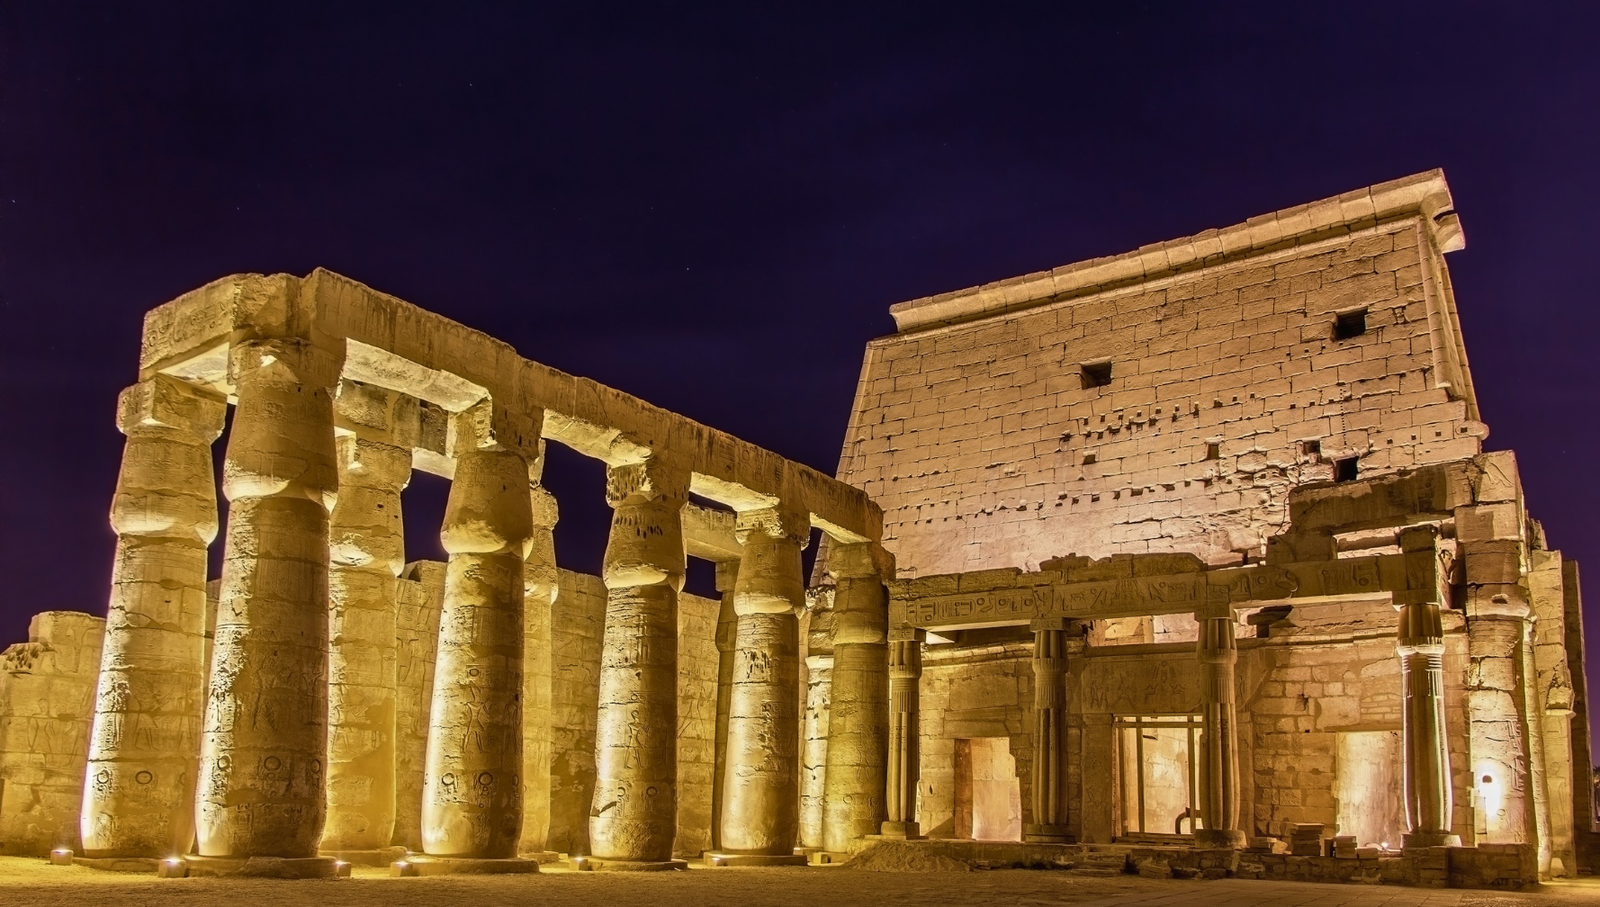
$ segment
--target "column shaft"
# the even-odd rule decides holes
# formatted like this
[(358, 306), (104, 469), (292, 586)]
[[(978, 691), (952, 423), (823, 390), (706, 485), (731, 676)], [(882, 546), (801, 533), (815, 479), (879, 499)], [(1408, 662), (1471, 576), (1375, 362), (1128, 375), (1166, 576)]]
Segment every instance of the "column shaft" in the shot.
[(395, 820), (397, 578), (405, 565), (401, 494), (410, 477), (411, 450), (346, 434), (338, 440), (339, 494), (330, 518), (328, 816), (321, 849), (325, 851), (369, 850), (390, 846)]
[(1443, 667), (1443, 630), (1438, 604), (1412, 603), (1401, 608), (1397, 652), (1401, 662), (1403, 775), (1406, 816), (1409, 832), (1404, 839), (1406, 847), (1457, 845), (1460, 838), (1450, 833), (1453, 801), (1444, 710)]
[(603, 570), (608, 596), (603, 642), (596, 741), (596, 783), (590, 822), (590, 847), (595, 858), (622, 862), (663, 863), (672, 859), (676, 825), (677, 647), (677, 597), (682, 585), (686, 561), (681, 513), (687, 497), (688, 476), (655, 464), (614, 467), (608, 471), (607, 498), (614, 510)]
[(1235, 670), (1237, 658), (1236, 623), (1231, 613), (1225, 617), (1202, 617), (1197, 649), (1202, 709), (1201, 799), (1200, 808), (1204, 826), (1195, 830), (1196, 847), (1243, 847), (1247, 838), (1238, 826), (1239, 772), (1237, 753), (1237, 721), (1235, 691)]
[(552, 610), (559, 593), (559, 576), (556, 562), (553, 530), (559, 515), (555, 497), (539, 483), (532, 486), (533, 516), (533, 538), (524, 569), (525, 605), (523, 728), (525, 777), (524, 818), (520, 852), (526, 854), (547, 852), (551, 807), (551, 741), (553, 652), (552, 647)]
[(449, 556), (435, 673), (422, 814), (424, 852), (431, 856), (501, 859), (516, 857), (522, 822), (522, 713), (524, 601), (524, 557), (533, 530), (527, 461), (519, 454), (501, 448), (459, 452), (441, 537)]
[(233, 349), (231, 367), (238, 401), (225, 460), (223, 488), (231, 502), (204, 724), (196, 811), (197, 849), (202, 856), (231, 857), (271, 856), (301, 858), (315, 856), (325, 821), (325, 761), (327, 744), (328, 544), (329, 513), (336, 487), (331, 393), (338, 365), (334, 357), (298, 341), (247, 342)]
[(1469, 716), (1478, 830), (1484, 835), (1478, 843), (1526, 843), (1532, 839), (1529, 781), (1527, 777), (1528, 755), (1519, 693), (1525, 621), (1524, 617), (1482, 612), (1468, 617), (1468, 642), (1470, 663), (1466, 698)]
[(829, 726), (831, 722), (831, 695), (833, 655), (825, 650), (809, 650), (806, 659), (806, 699), (802, 719), (802, 746), (800, 762), (801, 779), (799, 787), (800, 805), (798, 843), (803, 848), (824, 848), (825, 790)]
[(161, 857), (188, 851), (192, 843), (194, 782), (203, 709), (206, 551), (219, 529), (211, 444), (221, 432), (226, 404), (163, 375), (126, 389), (119, 401), (118, 426), (128, 438), (110, 517), (118, 539), (88, 760), (81, 824), (83, 846), (88, 855)]
[(714, 775), (712, 793), (712, 826), (711, 830), (712, 850), (721, 850), (721, 825), (723, 794), (726, 776), (728, 723), (734, 672), (734, 657), (737, 633), (737, 613), (734, 608), (733, 597), (738, 569), (738, 561), (717, 563), (716, 581), (718, 591), (722, 593), (716, 633), (716, 645), (719, 653), (718, 692), (714, 747)]
[(824, 849), (835, 853), (850, 850), (863, 836), (878, 833), (885, 818), (884, 797), (887, 781), (889, 726), (889, 669), (886, 598), (880, 576), (839, 577), (835, 592), (835, 629), (824, 802)]
[(1034, 621), (1035, 642), (1033, 659), (1035, 704), (1035, 725), (1032, 794), (1033, 823), (1024, 829), (1024, 840), (1061, 843), (1073, 840), (1067, 824), (1066, 759), (1066, 656), (1067, 634), (1065, 619), (1043, 618)]
[(800, 552), (809, 529), (805, 516), (774, 509), (738, 514), (738, 533), (743, 550), (734, 598), (738, 618), (733, 685), (731, 693), (721, 835), (723, 852), (775, 856), (792, 856), (798, 838), (799, 818), (799, 677), (797, 612), (805, 605)]
[(926, 631), (908, 627), (891, 629), (888, 635), (889, 723), (885, 794), (886, 819), (881, 831), (885, 836), (911, 838), (920, 837), (920, 830), (916, 819), (917, 791), (920, 775), (919, 687), (922, 670), (922, 646)]

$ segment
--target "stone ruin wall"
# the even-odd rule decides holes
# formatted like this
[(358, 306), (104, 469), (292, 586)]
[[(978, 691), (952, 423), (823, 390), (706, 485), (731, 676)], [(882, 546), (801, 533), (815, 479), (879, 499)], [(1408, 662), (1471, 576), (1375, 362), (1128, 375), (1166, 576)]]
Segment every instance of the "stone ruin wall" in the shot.
[[(0, 852), (41, 856), (56, 847), (77, 848), (90, 722), (105, 619), (71, 611), (51, 611), (33, 617), (28, 642), (13, 645), (0, 654)], [(548, 850), (587, 853), (589, 816), (595, 779), (594, 746), (606, 590), (598, 577), (562, 570), (552, 629), (551, 790)], [(443, 593), (444, 563), (424, 561), (409, 564), (401, 581), (397, 615), (397, 788), (395, 844), (420, 851), (420, 809), (435, 657)], [(709, 847), (718, 659), (714, 637), (720, 602), (683, 593), (679, 598), (679, 852), (696, 856)], [(211, 581), (208, 618), (214, 620), (217, 582)], [(524, 825), (525, 840), (536, 835), (531, 825)]]
[[(1330, 480), (1335, 460), (1359, 456), (1362, 477), (1474, 456), (1486, 431), (1476, 415), (1443, 259), (1435, 233), (1414, 215), (1325, 238), (1309, 237), (1257, 255), (1210, 255), (1202, 267), (1130, 284), (1052, 303), (1048, 298), (965, 323), (901, 326), (904, 332), (869, 343), (841, 461), (840, 478), (865, 490), (885, 511), (885, 544), (895, 553), (902, 578), (1010, 566), (1031, 570), (1048, 558), (1068, 554), (1100, 557), (1116, 553), (1191, 552), (1214, 564), (1238, 562), (1286, 524), (1286, 493), (1298, 483)], [(1335, 314), (1366, 306), (1366, 333), (1347, 340), (1333, 339)], [(1110, 362), (1113, 377), (1106, 387), (1085, 387), (1079, 363)], [(1022, 294), (1047, 274), (1015, 279), (965, 293)], [(1207, 234), (1179, 242), (1201, 254)]]
[(89, 727), (100, 663), (105, 619), (71, 611), (45, 611), (30, 620), (28, 641), (10, 646), (0, 653), (0, 853), (41, 855), (59, 846), (73, 846), (77, 838), (87, 756)]

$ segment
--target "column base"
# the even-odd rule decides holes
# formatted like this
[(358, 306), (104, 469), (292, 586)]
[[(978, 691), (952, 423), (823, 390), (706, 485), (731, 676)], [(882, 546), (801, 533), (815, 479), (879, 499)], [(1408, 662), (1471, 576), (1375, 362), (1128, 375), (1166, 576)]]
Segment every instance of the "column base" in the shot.
[(705, 861), (708, 866), (718, 868), (735, 867), (805, 866), (808, 862), (805, 854), (760, 854), (716, 852), (706, 854)]
[(1194, 848), (1199, 849), (1242, 849), (1247, 846), (1248, 840), (1243, 831), (1238, 829), (1196, 829), (1194, 833)]
[[(78, 865), (101, 871), (141, 873), (153, 873), (158, 871), (162, 861), (156, 858), (131, 856), (117, 857), (109, 856), (103, 857), (78, 856), (70, 858), (68, 863), (58, 865)], [(56, 863), (57, 857), (52, 853), (51, 862)]]
[(386, 867), (399, 860), (407, 858), (407, 849), (401, 845), (381, 848), (334, 850), (326, 849), (319, 851), (320, 855), (355, 865), (371, 867)]
[(634, 872), (675, 871), (688, 869), (688, 862), (679, 858), (663, 861), (640, 861), (605, 859), (590, 856), (573, 857), (570, 862), (575, 870), (582, 871)]
[(538, 873), (538, 862), (519, 858), (477, 858), (440, 856), (417, 854), (391, 863), (390, 876), (405, 877), (447, 875), (485, 875)]
[(1027, 843), (1037, 843), (1070, 844), (1075, 842), (1075, 837), (1067, 826), (1054, 824), (1028, 824), (1023, 827), (1022, 840)]
[(563, 855), (554, 851), (530, 851), (519, 853), (519, 858), (533, 861), (541, 865), (557, 863), (563, 859)]
[[(239, 877), (293, 879), (330, 879), (338, 876), (338, 859), (323, 856), (300, 858), (268, 857), (221, 857), (192, 855), (163, 861), (161, 872), (167, 878), (168, 864), (182, 864), (183, 874), (192, 877)], [(176, 874), (179, 866), (173, 865), (171, 871)]]
[(882, 824), (879, 837), (887, 839), (908, 840), (919, 840), (923, 838), (920, 832), (919, 822), (911, 821), (904, 822), (886, 821)]
[(1456, 847), (1462, 846), (1459, 835), (1442, 832), (1412, 832), (1402, 834), (1402, 846), (1403, 850), (1441, 846)]

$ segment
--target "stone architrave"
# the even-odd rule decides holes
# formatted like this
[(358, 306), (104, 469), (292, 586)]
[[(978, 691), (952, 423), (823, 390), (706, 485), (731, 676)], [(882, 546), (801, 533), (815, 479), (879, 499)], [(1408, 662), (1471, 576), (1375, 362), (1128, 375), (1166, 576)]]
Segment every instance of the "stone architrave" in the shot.
[(823, 846), (828, 852), (846, 852), (863, 837), (879, 832), (885, 819), (884, 797), (887, 775), (889, 729), (889, 670), (886, 592), (883, 583), (883, 568), (875, 564), (871, 545), (834, 546), (829, 553), (830, 570), (837, 578), (834, 599), (834, 641), (829, 732), (825, 780)]
[(608, 469), (606, 497), (614, 512), (602, 571), (607, 593), (596, 739), (596, 780), (590, 819), (590, 852), (601, 863), (640, 869), (671, 869), (684, 865), (672, 860), (676, 823), (677, 665), (677, 602), (687, 564), (681, 518), (688, 491), (688, 473), (656, 460)]
[(530, 428), (520, 433), (499, 423), (507, 413), (492, 401), (485, 401), (454, 417), (452, 428), (456, 466), (441, 533), (443, 546), (449, 554), (436, 663), (422, 807), (422, 840), (426, 859), (410, 861), (421, 871), (536, 871), (536, 862), (516, 860), (522, 828), (524, 560), (534, 531), (528, 461), (523, 452), (538, 441)]
[(921, 837), (916, 811), (920, 766), (919, 688), (922, 671), (922, 648), (926, 635), (926, 630), (910, 627), (894, 627), (888, 633), (889, 720), (885, 794), (885, 819), (881, 831), (884, 837), (913, 839)]
[(223, 430), (226, 401), (160, 374), (125, 390), (119, 400), (117, 424), (127, 439), (110, 518), (118, 538), (84, 786), (80, 830), (85, 854), (92, 857), (161, 857), (189, 851), (194, 834), (192, 805), (203, 703), (207, 549), (219, 529), (211, 445)]
[(256, 857), (289, 858), (283, 871), (311, 875), (332, 874), (334, 860), (315, 857), (324, 827), (326, 802), (329, 515), (337, 489), (332, 393), (339, 369), (338, 357), (302, 341), (273, 340), (242, 342), (231, 351), (230, 373), (237, 400), (224, 467), (223, 489), (230, 504), (203, 733), (196, 810), (198, 854), (224, 862)]
[[(555, 554), (554, 529), (559, 517), (557, 500), (535, 477), (531, 489), (533, 533), (524, 569), (525, 607), (523, 725), (524, 755), (524, 820), (519, 853), (543, 857), (547, 856), (551, 813), (552, 665), (552, 610), (559, 593), (559, 578)], [(543, 457), (538, 458), (532, 472), (541, 472)]]
[(344, 381), (335, 401), (339, 495), (330, 517), (329, 705), (327, 822), (320, 850), (333, 855), (389, 848), (396, 820), (397, 657), (398, 579), (404, 567), (404, 533), (400, 494), (409, 482), (418, 415), (416, 399), (391, 391)]
[(1443, 667), (1444, 635), (1439, 606), (1433, 603), (1412, 603), (1401, 607), (1397, 651), (1401, 663), (1403, 774), (1405, 807), (1408, 829), (1402, 840), (1406, 848), (1460, 845), (1460, 837), (1450, 832), (1453, 803), (1452, 783), (1446, 734)]
[(737, 630), (737, 613), (734, 606), (734, 593), (739, 565), (737, 561), (723, 561), (716, 565), (716, 588), (722, 594), (716, 632), (716, 645), (719, 653), (717, 710), (714, 737), (714, 774), (712, 792), (712, 822), (711, 831), (712, 851), (719, 850), (721, 846), (720, 828), (727, 759), (727, 732), (734, 671)]
[(1202, 733), (1200, 787), (1200, 808), (1204, 826), (1194, 831), (1196, 847), (1240, 848), (1246, 845), (1246, 836), (1239, 826), (1239, 779), (1235, 677), (1237, 657), (1236, 622), (1230, 614), (1220, 617), (1201, 614), (1197, 652), (1200, 681)]
[(1035, 618), (1031, 625), (1035, 637), (1033, 659), (1035, 705), (1034, 755), (1032, 773), (1032, 823), (1024, 828), (1023, 839), (1030, 842), (1071, 843), (1073, 837), (1067, 825), (1066, 671), (1067, 623), (1065, 618)]
[(805, 860), (795, 855), (799, 829), (799, 707), (798, 612), (805, 606), (801, 554), (810, 527), (806, 515), (779, 508), (740, 512), (735, 529), (743, 549), (734, 597), (737, 625), (734, 675), (730, 703), (719, 855), (727, 855), (723, 863), (756, 862), (767, 864)]

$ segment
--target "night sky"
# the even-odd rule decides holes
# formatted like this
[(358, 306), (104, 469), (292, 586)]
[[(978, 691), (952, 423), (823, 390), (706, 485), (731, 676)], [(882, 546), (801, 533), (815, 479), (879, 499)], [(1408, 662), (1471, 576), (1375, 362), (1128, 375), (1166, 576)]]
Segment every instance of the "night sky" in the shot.
[[(123, 444), (113, 422), (117, 391), (135, 380), (142, 313), (224, 274), (329, 268), (510, 342), (525, 356), (598, 380), (833, 473), (866, 340), (894, 330), (886, 309), (899, 301), (1134, 248), (1435, 167), (1445, 168), (1468, 240), (1449, 260), (1490, 449), (1516, 449), (1531, 504), (1555, 546), (1591, 565), (1591, 626), (1600, 626), (1600, 541), (1588, 529), (1600, 507), (1590, 454), (1597, 440), (1593, 214), (1600, 200), (1599, 7), (1587, 4), (1105, 4), (1101, 13), (932, 4), (822, 11), (820, 6), (677, 4), (644, 11), (610, 4), (323, 8), (324, 4), (83, 5), (30, 1), (0, 5), (0, 644), (24, 639), (29, 615), (48, 608), (105, 612), (113, 538), (105, 520)], [(548, 473), (564, 512), (556, 541), (563, 566), (595, 571), (607, 526), (600, 465), (559, 448)], [(406, 499), (409, 557), (437, 557), (443, 481), (419, 475)], [(709, 570), (697, 570), (689, 587), (709, 592)]]

